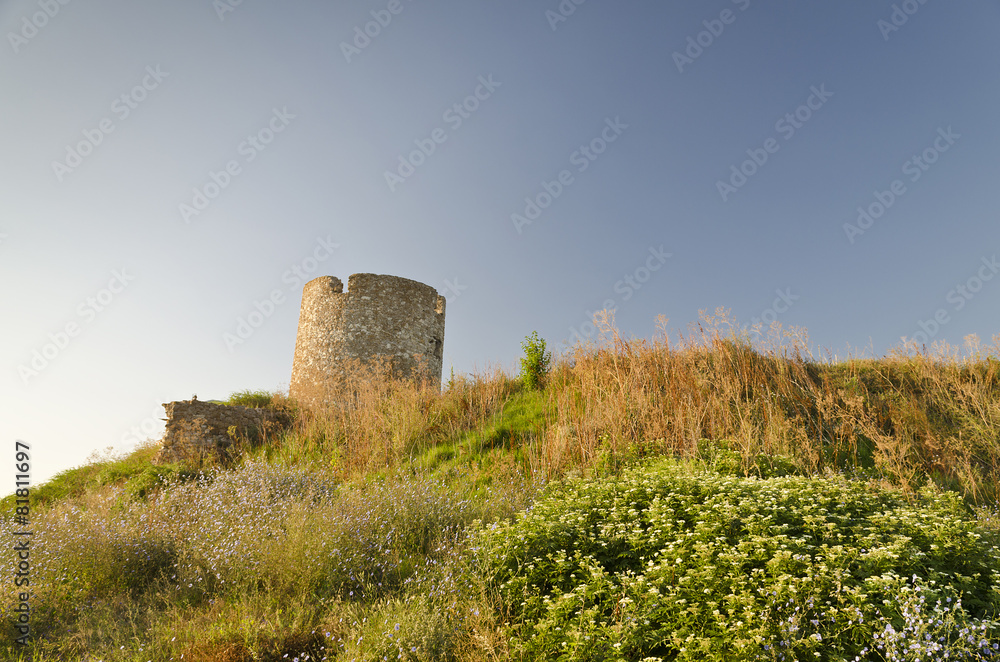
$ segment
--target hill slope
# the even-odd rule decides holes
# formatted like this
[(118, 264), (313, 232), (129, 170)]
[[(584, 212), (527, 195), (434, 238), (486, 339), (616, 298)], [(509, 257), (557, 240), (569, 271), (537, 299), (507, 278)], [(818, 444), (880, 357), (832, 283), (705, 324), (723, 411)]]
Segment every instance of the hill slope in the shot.
[[(158, 468), (150, 463), (153, 448), (67, 472), (33, 492), (30, 568), (32, 644), (25, 649), (5, 634), (3, 659), (200, 660), (359, 659), (690, 659), (889, 659), (917, 635), (959, 659), (986, 659), (997, 635), (991, 621), (1000, 605), (996, 504), (1000, 459), (1000, 364), (989, 351), (967, 359), (912, 354), (831, 364), (810, 360), (800, 345), (756, 347), (743, 339), (705, 330), (680, 343), (623, 340), (611, 331), (605, 347), (580, 347), (545, 376), (543, 389), (530, 389), (500, 372), (452, 379), (443, 393), (417, 383), (391, 381), (382, 367), (361, 368), (341, 407), (322, 416), (299, 412), (281, 395), (239, 393), (239, 402), (280, 408), (294, 415), (295, 424), (223, 464), (198, 460)], [(17, 558), (5, 556), (4, 606), (14, 614), (25, 597), (14, 582)], [(6, 550), (19, 543), (8, 514)]]

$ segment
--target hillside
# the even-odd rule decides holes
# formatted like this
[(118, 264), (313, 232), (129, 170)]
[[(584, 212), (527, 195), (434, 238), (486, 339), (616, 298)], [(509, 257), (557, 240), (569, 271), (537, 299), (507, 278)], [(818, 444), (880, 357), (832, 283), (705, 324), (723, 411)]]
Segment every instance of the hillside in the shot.
[[(799, 336), (779, 333), (759, 343), (716, 326), (697, 326), (681, 341), (621, 339), (609, 324), (601, 346), (579, 346), (531, 385), (497, 371), (450, 378), (443, 391), (414, 382), (389, 380), (383, 367), (362, 368), (342, 397), (346, 405), (324, 415), (308, 414), (281, 394), (235, 393), (233, 403), (279, 408), (295, 422), (225, 462), (199, 458), (161, 467), (150, 464), (155, 447), (67, 472), (32, 491), (31, 616), (33, 643), (24, 648), (5, 632), (4, 660), (499, 660), (503, 659), (744, 660), (939, 659), (990, 659), (1000, 634), (994, 621), (1000, 608), (1000, 520), (996, 513), (1000, 472), (1000, 365), (998, 347), (940, 348), (936, 355), (902, 350), (880, 359), (816, 360)], [(22, 602), (10, 551), (4, 556), (5, 608), (14, 612)], [(6, 499), (6, 550), (14, 549), (12, 499)]]

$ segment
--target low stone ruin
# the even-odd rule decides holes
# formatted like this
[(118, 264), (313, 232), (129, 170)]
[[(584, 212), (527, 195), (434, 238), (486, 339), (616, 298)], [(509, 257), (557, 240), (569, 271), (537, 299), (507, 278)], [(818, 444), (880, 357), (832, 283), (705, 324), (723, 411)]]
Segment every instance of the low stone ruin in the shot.
[(258, 409), (194, 400), (178, 401), (163, 404), (166, 414), (166, 429), (155, 463), (166, 463), (184, 460), (200, 461), (207, 458), (226, 459), (232, 456), (235, 450), (234, 444), (258, 441), (269, 432), (281, 427), (284, 423), (276, 413), (267, 409)]

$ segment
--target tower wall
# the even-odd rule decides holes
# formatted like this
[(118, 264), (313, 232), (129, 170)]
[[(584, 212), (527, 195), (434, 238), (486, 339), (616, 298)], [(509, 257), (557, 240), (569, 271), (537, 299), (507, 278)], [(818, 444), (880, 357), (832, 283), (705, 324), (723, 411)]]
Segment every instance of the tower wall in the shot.
[(394, 369), (403, 376), (411, 376), (421, 359), (426, 362), (429, 378), (439, 385), (441, 381), (445, 316), (445, 299), (430, 286), (402, 277), (362, 273), (350, 275), (346, 293), (340, 279), (328, 275), (314, 279), (304, 285), (289, 394), (308, 406), (322, 405), (342, 372), (345, 360), (355, 359), (365, 362), (378, 357), (390, 359)]

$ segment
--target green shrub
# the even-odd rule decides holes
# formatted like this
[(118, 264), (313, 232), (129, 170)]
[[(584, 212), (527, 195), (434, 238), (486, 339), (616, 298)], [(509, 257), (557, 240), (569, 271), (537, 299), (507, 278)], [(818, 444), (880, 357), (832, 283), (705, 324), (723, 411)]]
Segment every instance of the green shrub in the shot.
[(806, 660), (886, 659), (871, 649), (877, 634), (888, 647), (891, 633), (907, 626), (907, 597), (919, 589), (928, 598), (962, 598), (962, 611), (949, 613), (955, 628), (928, 613), (922, 637), (931, 636), (958, 660), (966, 645), (980, 646), (990, 636), (959, 642), (960, 631), (987, 632), (1000, 604), (1000, 551), (983, 541), (957, 495), (924, 491), (912, 505), (897, 493), (876, 491), (860, 483), (831, 478), (780, 477), (765, 480), (696, 472), (663, 462), (627, 472), (618, 480), (570, 481), (559, 486), (514, 522), (495, 525), (479, 534), (479, 553), (489, 590), (496, 592), (514, 652), (525, 659)]
[(705, 463), (707, 467), (716, 473), (743, 477), (748, 476), (755, 476), (761, 478), (769, 478), (800, 474), (801, 473), (791, 458), (777, 454), (758, 454), (753, 460), (753, 465), (748, 465), (742, 454), (732, 449), (730, 440), (716, 440), (700, 439), (697, 445), (695, 457)]
[(521, 365), (521, 378), (525, 387), (529, 389), (542, 388), (549, 370), (551, 359), (551, 352), (546, 352), (546, 340), (538, 338), (537, 331), (533, 331), (522, 343), (524, 354), (520, 361)]
[(229, 398), (226, 404), (234, 406), (242, 406), (250, 408), (262, 408), (269, 407), (272, 403), (274, 396), (271, 392), (260, 390), (254, 391), (248, 389), (241, 391), (232, 393)]

